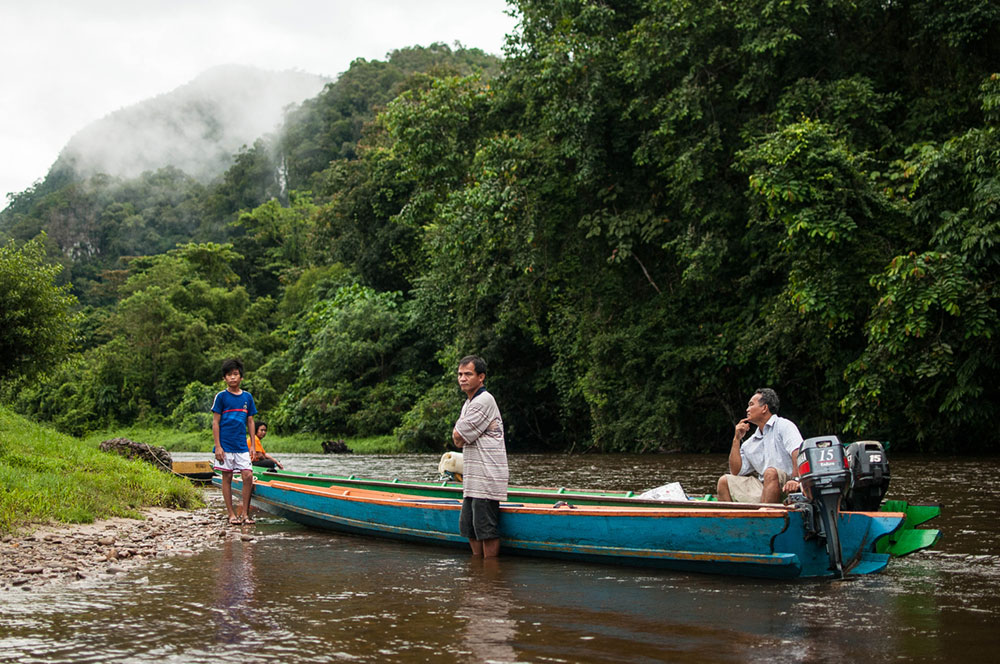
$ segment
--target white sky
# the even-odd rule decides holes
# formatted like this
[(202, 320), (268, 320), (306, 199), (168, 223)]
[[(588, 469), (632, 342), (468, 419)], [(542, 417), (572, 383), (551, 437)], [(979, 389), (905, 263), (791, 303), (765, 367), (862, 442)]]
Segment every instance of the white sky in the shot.
[(516, 28), (505, 0), (0, 0), (0, 205), (0, 210), (7, 205), (6, 193), (22, 191), (44, 176), (64, 146), (78, 130), (114, 111), (181, 86), (211, 67), (223, 64), (244, 64), (277, 71), (292, 69), (335, 77), (356, 58), (381, 59), (393, 49), (442, 41), (453, 47), (455, 41), (501, 56), (505, 35)]

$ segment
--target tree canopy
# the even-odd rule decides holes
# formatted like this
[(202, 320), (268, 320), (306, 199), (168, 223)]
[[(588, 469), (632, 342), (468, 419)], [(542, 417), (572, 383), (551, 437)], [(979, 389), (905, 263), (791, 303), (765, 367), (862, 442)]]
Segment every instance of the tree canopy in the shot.
[[(242, 355), (258, 402), (285, 429), (361, 434), (393, 432), (416, 445), (442, 447), (459, 404), (452, 377), (457, 358), (474, 351), (490, 361), (489, 387), (501, 405), (512, 448), (623, 451), (722, 449), (754, 388), (773, 386), (803, 433), (890, 439), (897, 450), (974, 451), (987, 439), (1000, 397), (993, 381), (998, 326), (996, 269), (1000, 95), (1000, 9), (985, 0), (907, 3), (637, 0), (613, 6), (588, 0), (517, 0), (520, 22), (500, 62), (470, 48), (401, 49), (383, 61), (359, 61), (320, 94), (289, 113), (282, 131), (239, 153), (225, 178), (203, 189), (172, 171), (97, 188), (73, 181), (20, 198), (0, 218), (0, 230), (21, 241), (50, 228), (49, 253), (65, 265), (89, 311), (85, 347), (58, 380), (82, 399), (73, 426), (171, 416), (200, 427), (199, 404), (225, 354)], [(137, 385), (132, 362), (160, 370), (155, 387)], [(41, 417), (54, 411), (41, 393), (19, 402)], [(150, 195), (157, 177), (173, 179), (172, 197)], [(141, 349), (123, 363), (128, 342)]]
[(0, 246), (0, 358), (0, 384), (17, 379), (26, 379), (50, 369), (61, 362), (69, 352), (75, 337), (75, 317), (72, 312), (75, 299), (65, 286), (59, 286), (54, 283), (60, 267), (46, 262), (42, 244), (44, 237), (30, 241), (19, 248), (12, 241)]

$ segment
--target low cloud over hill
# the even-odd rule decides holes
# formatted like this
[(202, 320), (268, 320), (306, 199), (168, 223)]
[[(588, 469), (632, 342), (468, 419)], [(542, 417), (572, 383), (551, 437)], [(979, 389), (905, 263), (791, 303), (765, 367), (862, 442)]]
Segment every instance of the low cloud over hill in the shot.
[(115, 112), (81, 130), (67, 144), (53, 167), (54, 171), (69, 169), (82, 178), (98, 173), (129, 178), (167, 166), (174, 166), (201, 180), (207, 180), (225, 171), (236, 151), (279, 127), (285, 107), (316, 95), (329, 80), (322, 77), (295, 71), (271, 72), (245, 66), (227, 65), (208, 70), (189, 83), (172, 91)]

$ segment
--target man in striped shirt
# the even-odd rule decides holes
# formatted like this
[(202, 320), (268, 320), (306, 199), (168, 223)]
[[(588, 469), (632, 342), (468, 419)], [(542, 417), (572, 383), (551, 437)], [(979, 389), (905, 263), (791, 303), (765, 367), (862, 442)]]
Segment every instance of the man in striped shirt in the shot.
[(459, 386), (467, 398), (453, 430), (453, 442), (463, 453), (463, 504), (460, 519), (460, 533), (469, 540), (473, 555), (488, 558), (498, 556), (500, 544), (499, 533), (500, 501), (507, 499), (507, 489), (509, 476), (502, 419), (494, 397), (485, 389), (486, 363), (481, 357), (471, 355), (460, 359), (457, 373)]

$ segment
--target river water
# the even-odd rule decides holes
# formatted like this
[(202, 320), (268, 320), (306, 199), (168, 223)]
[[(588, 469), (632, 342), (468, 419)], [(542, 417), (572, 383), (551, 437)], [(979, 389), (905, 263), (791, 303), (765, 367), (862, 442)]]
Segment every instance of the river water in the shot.
[[(314, 531), (274, 518), (258, 518), (253, 540), (227, 539), (195, 555), (155, 560), (114, 581), (88, 582), (30, 592), (0, 591), (0, 662), (219, 662), (697, 662), (1000, 661), (1000, 458), (892, 458), (890, 497), (915, 502), (939, 502), (945, 510), (932, 525), (944, 533), (936, 549), (893, 561), (884, 573), (845, 580), (770, 581), (621, 568), (518, 557), (483, 562), (457, 550)], [(640, 490), (679, 480), (689, 494), (708, 493), (726, 464), (723, 455), (594, 456), (520, 455), (509, 458), (514, 484)], [(287, 468), (303, 471), (408, 479), (435, 479), (437, 456), (332, 456), (279, 454)], [(175, 455), (175, 459), (201, 459), (206, 455)]]

